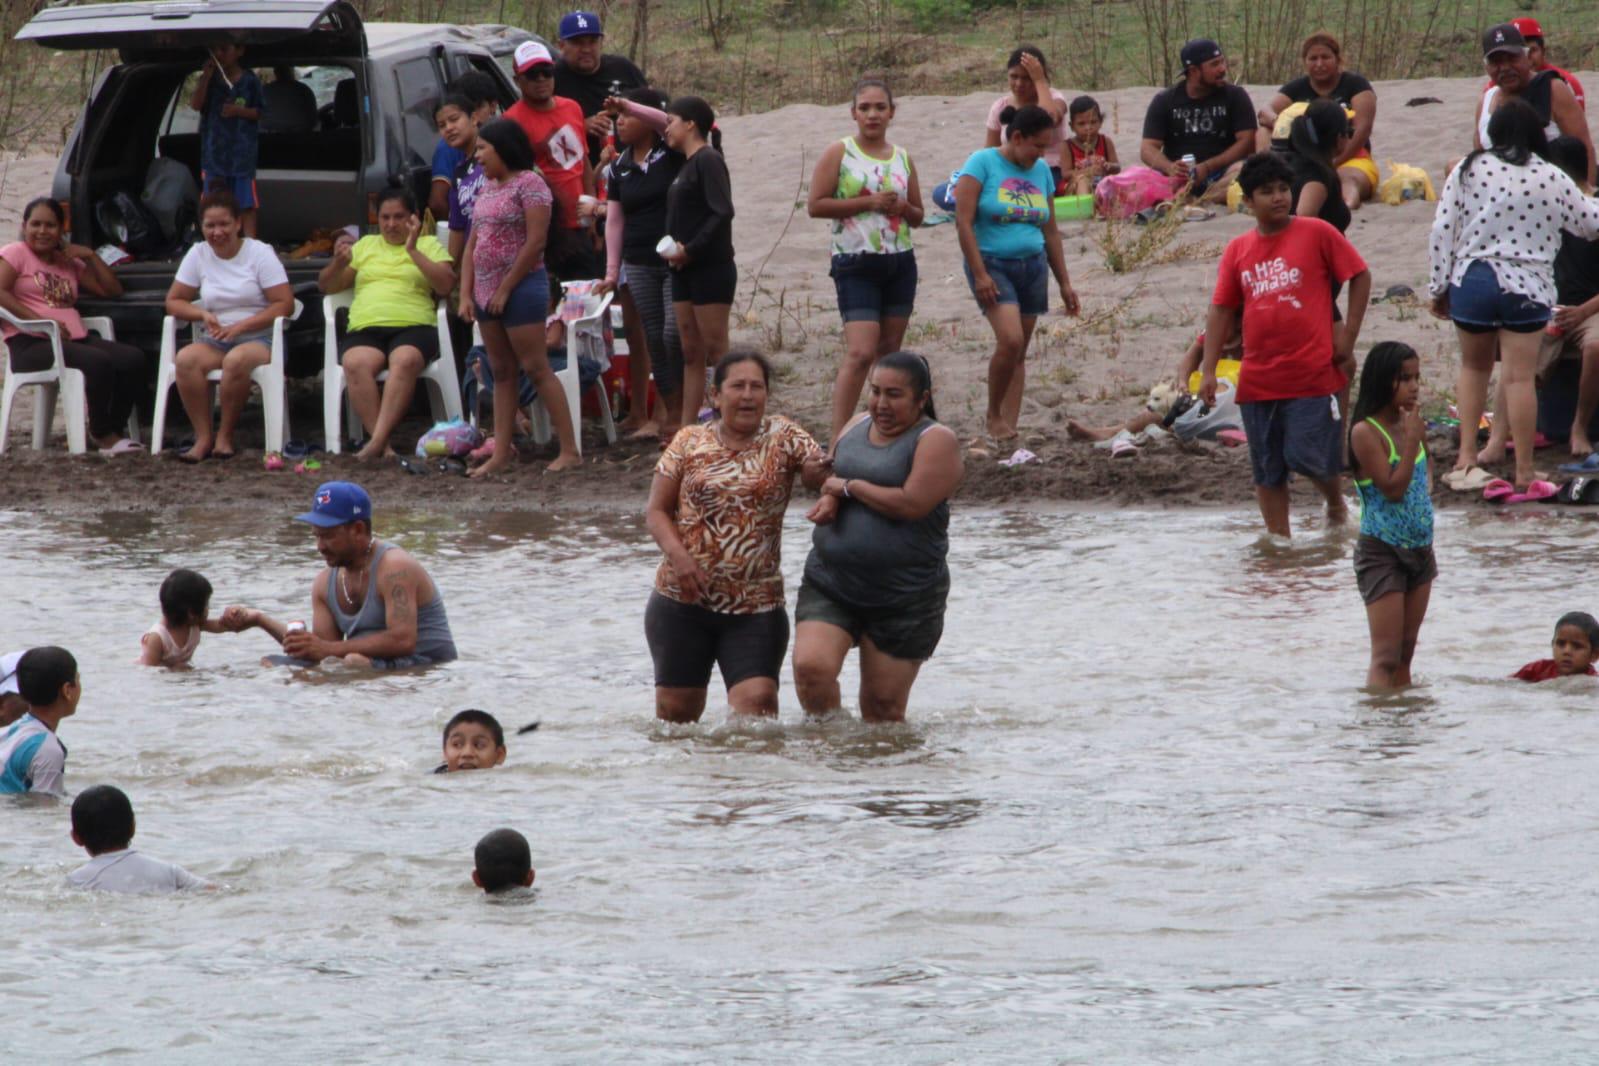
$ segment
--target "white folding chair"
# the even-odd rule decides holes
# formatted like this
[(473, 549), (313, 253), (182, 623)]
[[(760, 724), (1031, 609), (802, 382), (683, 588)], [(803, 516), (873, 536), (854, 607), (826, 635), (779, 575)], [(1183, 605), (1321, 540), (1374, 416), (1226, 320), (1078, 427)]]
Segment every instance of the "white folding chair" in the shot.
[[(87, 414), (85, 381), (82, 372), (65, 366), (59, 324), (52, 320), (23, 320), (0, 308), (0, 320), (29, 333), (43, 333), (50, 339), (53, 359), (51, 368), (38, 371), (18, 371), (10, 365), (10, 347), (0, 339), (0, 351), (4, 351), (5, 379), (0, 399), (0, 454), (4, 454), (13, 404), (19, 391), (28, 387), (36, 388), (32, 445), (35, 450), (43, 450), (50, 434), (57, 392), (61, 397), (69, 454), (81, 454), (87, 451)], [(115, 340), (111, 319), (104, 317), (84, 317), (85, 328), (107, 340)], [(139, 440), (137, 411), (130, 412), (127, 437), (135, 442)]]
[[(579, 453), (582, 449), (582, 420), (580, 362), (584, 355), (601, 366), (601, 376), (592, 384), (598, 395), (602, 426), (608, 443), (614, 444), (618, 438), (603, 380), (603, 371), (609, 368), (610, 362), (604, 340), (604, 320), (614, 298), (614, 290), (601, 295), (584, 294), (584, 316), (567, 323), (566, 366), (555, 374), (565, 393)], [(542, 445), (550, 439), (551, 429), (548, 413), (542, 401), (537, 399), (529, 411), (534, 442)], [(561, 283), (564, 290), (592, 282)]]
[[(353, 439), (358, 443), (364, 439), (364, 428), (348, 398), (344, 371), (340, 362), (335, 313), (340, 308), (348, 309), (353, 303), (353, 288), (323, 297), (324, 341), (323, 396), (325, 445), (329, 453), (338, 454), (342, 449), (341, 410), (346, 415)], [(435, 422), (462, 419), (462, 394), (447, 318), (446, 301), (440, 301), (436, 310), (439, 341), (439, 357), (424, 367), (418, 381), (427, 387), (431, 412)], [(383, 370), (377, 377), (379, 384), (387, 381), (390, 372)]]
[[(252, 370), (250, 379), (261, 391), (265, 430), (265, 451), (281, 452), (290, 432), (284, 363), (286, 323), (299, 319), (304, 305), (296, 298), (291, 316), (273, 320), (269, 362)], [(152, 455), (159, 454), (164, 445), (165, 420), (170, 390), (175, 384), (175, 358), (177, 350), (177, 320), (169, 314), (164, 318), (156, 387), (155, 415), (152, 430)], [(222, 370), (208, 372), (207, 382), (213, 408), (219, 401), (218, 391)], [(200, 339), (203, 322), (191, 322), (191, 343)], [(204, 302), (196, 300), (193, 305), (201, 309)]]

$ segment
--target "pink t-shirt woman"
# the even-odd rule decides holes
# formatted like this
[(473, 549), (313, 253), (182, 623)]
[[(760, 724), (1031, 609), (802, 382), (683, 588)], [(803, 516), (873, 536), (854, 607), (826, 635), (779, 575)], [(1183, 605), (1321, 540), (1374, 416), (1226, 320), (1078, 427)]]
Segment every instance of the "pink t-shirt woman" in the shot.
[[(76, 258), (62, 257), (62, 262), (54, 263), (42, 259), (28, 244), (19, 241), (0, 247), (0, 259), (16, 271), (17, 277), (11, 294), (28, 310), (30, 318), (54, 320), (60, 324), (67, 340), (83, 340), (88, 332), (75, 308), (79, 292), (79, 282), (87, 264)], [(21, 332), (8, 323), (0, 323), (0, 334), (8, 339)]]
[[(473, 206), (472, 229), (475, 236), (473, 300), (481, 307), (486, 307), (505, 278), (527, 240), (526, 211), (529, 207), (552, 206), (553, 198), (549, 185), (536, 170), (523, 170), (502, 181), (486, 181)], [(542, 256), (531, 272), (535, 272), (544, 266)]]
[[(1067, 136), (1067, 121), (1064, 117), (1055, 127), (1049, 146), (1044, 153), (1044, 160), (1048, 166), (1058, 169), (1062, 167), (1061, 158), (1062, 146)], [(986, 129), (1000, 137), (998, 143), (1003, 143), (1004, 137), (1000, 116), (1005, 108), (1011, 106), (1020, 106), (1009, 93), (995, 100), (991, 107), (986, 120)], [(1068, 104), (1067, 97), (1057, 89), (1051, 88), (1050, 95), (1064, 107)]]

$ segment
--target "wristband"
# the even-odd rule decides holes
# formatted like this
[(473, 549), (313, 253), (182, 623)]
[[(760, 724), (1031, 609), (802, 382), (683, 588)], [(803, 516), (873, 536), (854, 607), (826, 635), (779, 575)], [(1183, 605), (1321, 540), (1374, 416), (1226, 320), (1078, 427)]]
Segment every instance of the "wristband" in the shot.
[(842, 496), (845, 498), (853, 498), (849, 488), (849, 479), (844, 479), (841, 484), (842, 488)]

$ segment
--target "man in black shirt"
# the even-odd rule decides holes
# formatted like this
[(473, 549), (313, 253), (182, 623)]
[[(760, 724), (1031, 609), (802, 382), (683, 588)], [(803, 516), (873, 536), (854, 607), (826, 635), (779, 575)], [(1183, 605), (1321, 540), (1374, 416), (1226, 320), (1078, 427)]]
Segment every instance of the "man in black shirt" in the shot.
[[(1188, 41), (1180, 51), (1185, 80), (1157, 94), (1146, 112), (1140, 154), (1142, 163), (1167, 175), (1187, 178), (1192, 184), (1191, 194), (1215, 202), (1225, 198), (1227, 187), (1254, 148), (1255, 109), (1243, 88), (1227, 83), (1227, 61), (1218, 43), (1205, 38)], [(1196, 163), (1191, 167), (1182, 161), (1185, 155), (1192, 155)]]
[(556, 63), (555, 94), (572, 99), (579, 104), (586, 121), (590, 163), (597, 163), (611, 129), (611, 117), (602, 110), (605, 99), (649, 85), (645, 75), (625, 56), (600, 53), (604, 38), (601, 20), (596, 13), (575, 11), (564, 16), (559, 23), (560, 60)]

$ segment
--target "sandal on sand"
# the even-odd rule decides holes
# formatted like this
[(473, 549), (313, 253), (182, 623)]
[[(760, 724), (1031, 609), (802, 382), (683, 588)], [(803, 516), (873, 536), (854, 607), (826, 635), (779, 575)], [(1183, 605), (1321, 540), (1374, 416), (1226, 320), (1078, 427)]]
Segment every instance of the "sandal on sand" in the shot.
[(1559, 488), (1546, 480), (1532, 480), (1526, 490), (1518, 492), (1512, 483), (1503, 479), (1494, 479), (1483, 489), (1483, 498), (1490, 502), (1510, 504), (1541, 501), (1557, 497)]
[(1473, 492), (1482, 490), (1497, 479), (1482, 468), (1474, 465), (1463, 471), (1454, 470), (1439, 479), (1451, 490), (1459, 492)]
[(99, 454), (103, 456), (116, 456), (142, 453), (146, 450), (143, 445), (128, 438), (121, 438), (110, 447), (98, 449)]
[(1581, 460), (1560, 465), (1557, 469), (1560, 474), (1592, 474), (1599, 473), (1599, 452), (1591, 452)]
[(1139, 447), (1130, 439), (1114, 440), (1110, 448), (1110, 454), (1112, 458), (1123, 458), (1134, 457), (1139, 454)]
[(274, 452), (266, 454), (263, 459), (263, 469), (268, 472), (277, 472), (285, 469), (285, 461), (283, 456)]

